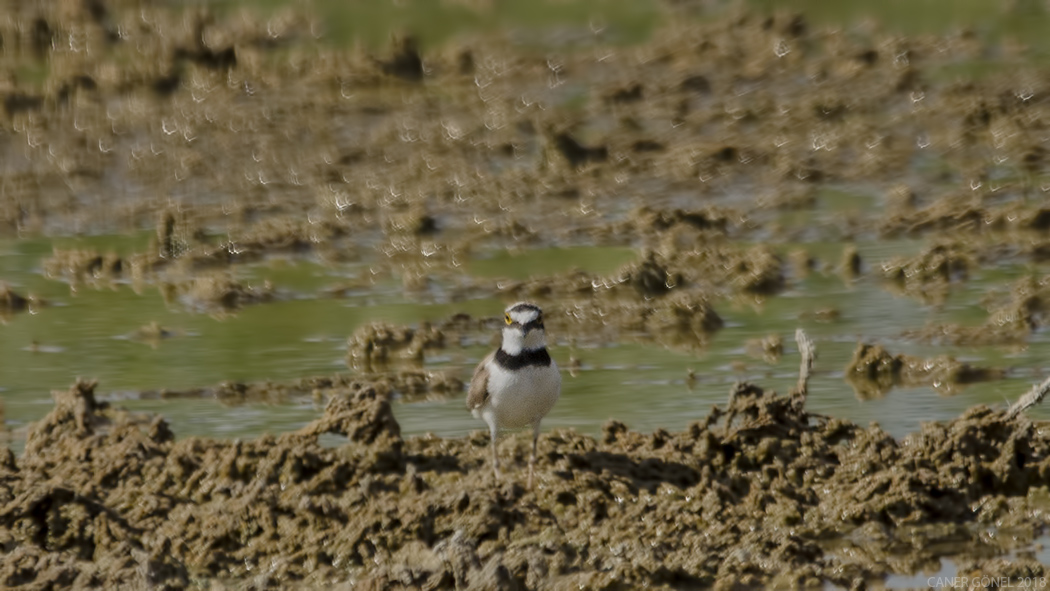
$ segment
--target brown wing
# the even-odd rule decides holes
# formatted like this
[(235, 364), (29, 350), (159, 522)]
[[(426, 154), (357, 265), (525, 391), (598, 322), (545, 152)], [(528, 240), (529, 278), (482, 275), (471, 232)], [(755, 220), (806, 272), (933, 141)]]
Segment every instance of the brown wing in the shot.
[(489, 374), (487, 365), (494, 356), (494, 351), (484, 358), (476, 368), (469, 387), (466, 402), (467, 409), (473, 410), (483, 405), (488, 398), (488, 380)]

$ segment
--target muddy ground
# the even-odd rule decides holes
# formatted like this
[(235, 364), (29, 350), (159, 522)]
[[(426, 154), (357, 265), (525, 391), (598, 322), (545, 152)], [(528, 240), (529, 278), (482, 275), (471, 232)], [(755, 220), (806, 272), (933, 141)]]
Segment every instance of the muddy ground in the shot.
[[(433, 47), (404, 34), (380, 51), (326, 41), (323, 19), (303, 4), (269, 12), (181, 10), (145, 2), (63, 1), (9, 4), (0, 25), (0, 237), (151, 232), (150, 246), (135, 252), (56, 249), (41, 271), (78, 289), (124, 281), (190, 309), (217, 314), (286, 297), (269, 284), (243, 285), (231, 270), (276, 253), (333, 263), (369, 260), (373, 278), (395, 278), (420, 300), (496, 296), (541, 302), (554, 330), (583, 339), (640, 339), (675, 348), (700, 349), (723, 325), (716, 308), (731, 297), (757, 302), (774, 297), (808, 274), (878, 275), (887, 288), (937, 305), (977, 269), (1007, 260), (1031, 263), (1032, 276), (987, 294), (983, 325), (914, 327), (904, 338), (951, 344), (1022, 345), (1047, 323), (1050, 208), (1046, 207), (1050, 82), (1016, 44), (987, 40), (973, 30), (907, 38), (870, 23), (849, 30), (813, 27), (801, 14), (762, 15), (736, 6), (699, 18), (705, 8), (686, 1), (659, 6), (666, 16), (649, 42), (624, 48), (593, 32), (581, 45), (537, 49), (485, 34)], [(613, 420), (597, 438), (562, 429), (543, 434), (538, 484), (524, 490), (525, 437), (513, 434), (499, 443), (509, 474), (495, 483), (487, 464), (487, 438), (403, 437), (389, 407), (393, 391), (458, 396), (461, 381), (384, 368), (392, 358), (415, 360), (464, 338), (484, 340), (485, 319), (453, 318), (441, 326), (365, 326), (347, 342), (351, 377), (311, 378), (289, 385), (222, 384), (206, 391), (157, 393), (271, 401), (306, 392), (327, 404), (323, 416), (301, 430), (244, 441), (178, 439), (162, 418), (134, 416), (95, 399), (95, 383), (83, 381), (56, 395), (55, 410), (28, 430), (24, 455), (0, 451), (0, 586), (11, 588), (424, 588), (577, 589), (877, 586), (890, 573), (938, 572), (941, 556), (952, 556), (960, 573), (1046, 582), (1049, 573), (1029, 551), (1050, 516), (1050, 428), (1005, 410), (981, 407), (897, 441), (884, 431), (806, 412), (803, 395), (780, 396), (745, 383), (684, 432), (640, 434)], [(465, 276), (461, 263), (483, 249), (575, 244), (635, 246), (639, 259), (609, 277), (574, 272), (522, 281), (492, 281)], [(878, 393), (893, 383), (997, 379), (1001, 373), (943, 358), (925, 361), (861, 344), (848, 375), (858, 392)], [(923, 242), (920, 254), (881, 261), (861, 260), (853, 241), (903, 236)], [(821, 189), (854, 184), (878, 189), (879, 203), (825, 209)], [(45, 311), (48, 303), (0, 284), (0, 316)], [(809, 240), (838, 243), (841, 255), (822, 261), (804, 246)], [(966, 65), (984, 59), (1010, 60), (1011, 68), (969, 75)], [(759, 355), (782, 355), (783, 344), (755, 343)], [(325, 432), (350, 439), (335, 448), (318, 442)], [(165, 339), (165, 328), (152, 324), (140, 338)], [(332, 288), (330, 296), (369, 285), (364, 281)]]
[[(179, 589), (194, 584), (209, 588), (424, 588), (563, 589), (819, 587), (827, 583), (860, 589), (893, 572), (937, 572), (941, 554), (956, 549), (961, 572), (1043, 580), (1048, 574), (1033, 556), (998, 557), (1006, 550), (1034, 540), (1050, 508), (1050, 435), (1023, 417), (982, 407), (898, 441), (878, 428), (805, 413), (803, 395), (780, 396), (749, 384), (737, 385), (727, 402), (682, 432), (642, 434), (611, 420), (597, 438), (559, 429), (542, 436), (540, 477), (532, 490), (523, 488), (527, 437), (504, 438), (499, 451), (509, 466), (502, 481), (495, 481), (489, 466), (487, 436), (480, 432), (466, 439), (402, 438), (387, 397), (368, 383), (319, 384), (330, 401), (322, 417), (296, 432), (244, 441), (177, 439), (162, 418), (135, 417), (95, 400), (95, 383), (80, 382), (56, 396), (55, 410), (31, 428), (23, 457), (7, 453), (0, 463), (0, 539), (6, 551), (0, 566), (0, 581), (7, 587), (37, 589), (76, 587)], [(318, 443), (321, 433), (346, 435), (348, 442), (335, 448)]]

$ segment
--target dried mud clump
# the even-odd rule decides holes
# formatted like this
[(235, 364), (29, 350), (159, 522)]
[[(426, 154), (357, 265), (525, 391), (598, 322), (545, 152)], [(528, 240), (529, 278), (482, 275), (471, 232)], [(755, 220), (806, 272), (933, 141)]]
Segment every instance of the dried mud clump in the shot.
[(1031, 276), (1017, 280), (1011, 288), (1006, 302), (994, 308), (991, 312), (988, 323), (999, 326), (1006, 326), (1024, 328), (1030, 331), (1046, 325), (1047, 321), (1047, 313), (1050, 309), (1050, 276), (1039, 278)]
[(578, 342), (601, 343), (614, 336), (621, 341), (630, 340), (649, 343), (656, 342), (676, 349), (695, 350), (704, 348), (724, 323), (706, 295), (696, 290), (677, 290), (668, 296), (638, 302), (612, 296), (594, 295), (588, 298), (567, 299), (557, 302), (541, 302), (546, 311), (545, 322), (552, 334), (573, 334)]
[(379, 391), (391, 397), (396, 397), (402, 401), (412, 401), (426, 399), (442, 399), (461, 394), (464, 390), (465, 384), (461, 379), (439, 371), (403, 370), (371, 378), (374, 382), (374, 387)]
[(126, 336), (131, 340), (150, 344), (155, 346), (162, 341), (180, 335), (179, 331), (165, 327), (154, 320), (148, 324), (142, 326), (136, 329)]
[(80, 283), (90, 280), (112, 280), (120, 278), (128, 266), (128, 262), (114, 253), (102, 254), (92, 250), (78, 249), (60, 249), (56, 248), (51, 256), (43, 261), (44, 271), (48, 276), (64, 278), (74, 283)]
[(840, 269), (843, 276), (850, 280), (858, 278), (862, 274), (863, 264), (863, 260), (858, 250), (855, 245), (848, 245), (843, 251), (841, 255)]
[(20, 312), (28, 310), (32, 305), (34, 300), (32, 296), (26, 297), (21, 295), (14, 291), (6, 283), (0, 283), (0, 316), (5, 315), (10, 315), (15, 312)]
[(540, 296), (548, 297), (553, 293), (575, 296), (590, 294), (595, 296), (610, 295), (623, 295), (622, 286), (633, 287), (633, 294), (645, 300), (680, 291), (708, 291), (724, 295), (743, 294), (757, 296), (774, 295), (786, 286), (785, 262), (765, 244), (744, 248), (727, 246), (723, 243), (708, 244), (698, 241), (690, 250), (684, 250), (674, 247), (645, 251), (638, 261), (627, 265), (611, 277), (596, 277), (583, 273), (576, 273), (568, 277), (569, 289), (558, 289), (559, 283), (555, 282), (553, 291), (544, 292), (537, 288), (530, 291), (541, 291)]
[(177, 301), (189, 309), (207, 312), (233, 312), (246, 305), (270, 301), (274, 298), (274, 288), (268, 281), (257, 287), (246, 285), (224, 273), (210, 273), (199, 275), (179, 283), (167, 283), (161, 286), (161, 291), (167, 302)]
[(726, 212), (715, 209), (688, 211), (680, 209), (668, 210), (656, 209), (644, 206), (632, 212), (631, 217), (636, 231), (646, 235), (665, 232), (679, 226), (683, 226), (698, 230), (713, 230), (719, 233), (725, 233), (729, 226), (729, 216)]
[[(56, 249), (44, 262), (44, 272), (51, 277), (62, 278), (74, 284), (118, 280), (130, 277), (136, 280), (156, 281), (171, 280), (162, 271), (171, 269), (171, 274), (200, 273), (210, 269), (225, 270), (241, 264), (259, 261), (270, 255), (317, 253), (329, 255), (335, 247), (333, 242), (347, 234), (347, 225), (334, 220), (326, 220), (313, 223), (281, 217), (266, 217), (244, 228), (239, 228), (220, 241), (208, 237), (202, 227), (185, 215), (177, 216), (165, 211), (157, 225), (156, 236), (145, 251), (122, 257), (112, 252), (104, 253), (90, 249)], [(215, 300), (214, 296), (203, 293), (208, 287), (200, 284), (185, 291), (201, 290), (204, 299), (217, 301), (222, 307), (229, 307), (222, 301), (223, 293)], [(193, 281), (217, 283), (205, 274)], [(240, 303), (256, 302), (252, 296)], [(231, 309), (241, 305), (236, 302)]]
[(424, 74), (423, 60), (420, 55), (416, 38), (410, 34), (394, 39), (394, 51), (389, 59), (385, 60), (373, 58), (375, 64), (384, 74), (412, 82), (419, 82), (423, 80)]
[(640, 262), (628, 266), (619, 273), (623, 281), (632, 286), (642, 297), (649, 297), (663, 295), (682, 284), (682, 278), (680, 274), (668, 270), (666, 262), (658, 255), (652, 252), (647, 252)]
[(1033, 207), (1023, 203), (1011, 203), (998, 207), (989, 207), (978, 203), (968, 196), (950, 195), (938, 199), (926, 207), (915, 209), (916, 198), (909, 190), (892, 199), (897, 203), (891, 203), (892, 214), (881, 223), (880, 232), (887, 237), (903, 235), (920, 235), (928, 233), (936, 235), (957, 235), (961, 232), (976, 233), (997, 233), (1012, 242), (1023, 242), (1032, 238), (1031, 232), (1038, 234), (1050, 228), (1050, 210), (1041, 206)]
[[(262, 260), (267, 256), (284, 254), (299, 255), (314, 252), (328, 253), (334, 246), (333, 242), (348, 234), (348, 224), (332, 219), (321, 220), (314, 223), (273, 213), (253, 223), (232, 229), (220, 240), (208, 236), (200, 224), (185, 216), (175, 217), (171, 212), (163, 216), (157, 226), (157, 236), (146, 253), (140, 253), (138, 262), (149, 269), (158, 270), (174, 266), (179, 269), (198, 271), (209, 269), (225, 269), (236, 265)], [(256, 217), (257, 213), (246, 211), (240, 214), (249, 218)]]
[(1021, 347), (1028, 341), (1030, 334), (1029, 329), (1007, 325), (997, 325), (990, 322), (980, 326), (967, 326), (956, 324), (932, 324), (919, 329), (902, 331), (903, 336), (925, 342), (939, 344), (948, 343), (956, 345), (975, 346), (992, 345)]
[(923, 233), (936, 231), (945, 232), (977, 232), (982, 231), (991, 214), (982, 207), (971, 204), (960, 208), (961, 199), (957, 196), (942, 197), (923, 209), (913, 209), (914, 199), (908, 201), (901, 207), (896, 207), (882, 224), (881, 232), (884, 236), (891, 237), (901, 235), (918, 235)]
[(204, 248), (192, 255), (202, 261), (215, 260), (228, 264), (235, 262), (259, 259), (267, 255), (303, 253), (321, 249), (328, 243), (346, 235), (348, 231), (347, 224), (339, 221), (328, 219), (311, 223), (300, 219), (281, 217), (265, 218), (234, 236), (231, 241), (218, 247)]
[[(1030, 493), (1050, 484), (1050, 439), (1027, 419), (980, 407), (954, 421), (927, 425), (905, 443), (878, 429), (805, 413), (803, 396), (782, 397), (751, 384), (735, 385), (728, 402), (682, 432), (637, 433), (612, 420), (597, 439), (570, 431), (555, 431), (541, 438), (538, 486), (528, 491), (519, 484), (529, 454), (527, 437), (507, 437), (498, 444), (507, 463), (504, 481), (494, 484), (488, 465), (488, 436), (480, 431), (464, 439), (402, 438), (386, 395), (362, 382), (331, 398), (322, 416), (297, 432), (245, 441), (175, 440), (164, 421), (134, 422), (94, 398), (94, 383), (80, 382), (57, 396), (54, 411), (31, 428), (24, 456), (0, 455), (0, 583), (9, 589), (66, 586), (184, 588), (192, 580), (220, 580), (264, 587), (347, 583), (388, 589), (470, 587), (526, 589), (721, 586), (720, 581), (747, 581), (752, 585), (845, 585), (882, 578), (903, 550), (914, 561), (935, 561), (948, 542), (969, 544), (975, 557), (987, 556), (989, 542), (973, 524), (1007, 523), (1019, 533), (1035, 526), (1021, 518), (1038, 499)], [(344, 434), (347, 443), (335, 448), (320, 446), (319, 435)], [(825, 553), (829, 541), (853, 551)], [(883, 528), (878, 536), (867, 536), (871, 523)]]
[[(618, 273), (611, 276), (599, 276), (579, 270), (575, 270), (560, 274), (526, 281), (504, 283), (498, 286), (500, 293), (510, 297), (526, 299), (549, 300), (600, 297), (608, 297), (640, 295), (637, 290), (654, 289), (653, 296), (667, 293), (666, 281), (674, 281), (674, 276), (669, 277), (660, 273), (667, 273), (658, 261), (652, 266), (647, 266), (644, 262), (627, 266)], [(633, 277), (637, 283), (631, 283)]]
[(706, 344), (711, 336), (722, 328), (724, 324), (723, 320), (703, 297), (690, 293), (683, 293), (657, 305), (645, 319), (645, 328), (654, 339), (671, 346), (701, 347)]
[(758, 295), (772, 295), (780, 292), (786, 285), (783, 260), (766, 245), (759, 245), (738, 253), (734, 256), (728, 268), (732, 284), (742, 293)]
[(546, 139), (549, 145), (548, 152), (557, 153), (572, 170), (579, 170), (590, 164), (597, 164), (605, 162), (608, 158), (609, 151), (607, 147), (603, 145), (588, 146), (582, 144), (567, 131), (557, 132), (550, 131)]
[(298, 434), (315, 436), (327, 433), (345, 435), (350, 442), (362, 445), (354, 449), (359, 452), (362, 447), (373, 456), (373, 460), (390, 462), (393, 468), (399, 467), (401, 462), (402, 442), (399, 425), (394, 417), (389, 397), (379, 389), (369, 385), (358, 384), (351, 391), (334, 396), (329, 400), (322, 417), (300, 430)]
[(759, 339), (752, 339), (747, 341), (745, 349), (749, 356), (762, 359), (768, 363), (773, 364), (777, 362), (784, 353), (783, 340), (781, 336), (776, 334), (772, 334)]
[(418, 329), (376, 322), (365, 325), (357, 329), (348, 339), (347, 365), (353, 368), (370, 369), (374, 367), (381, 367), (393, 361), (393, 356), (397, 355), (403, 359), (422, 362), (426, 350), (443, 348), (445, 344), (444, 334), (441, 329), (425, 322)]
[(939, 356), (932, 358), (922, 358), (904, 354), (892, 355), (881, 346), (861, 343), (855, 349), (851, 360), (846, 369), (846, 379), (853, 387), (858, 397), (867, 398), (880, 397), (896, 386), (930, 385), (943, 393), (953, 394), (960, 385), (1005, 378), (1005, 371), (1001, 369), (974, 367), (964, 362), (960, 362), (949, 356)]
[[(207, 395), (213, 397), (224, 405), (233, 406), (248, 404), (262, 403), (279, 404), (288, 402), (292, 394), (285, 388), (266, 382), (250, 384), (226, 381), (221, 383), (214, 388), (206, 389)], [(172, 394), (166, 392), (164, 398), (172, 398)]]
[(960, 242), (943, 242), (931, 246), (915, 257), (907, 258), (898, 257), (882, 264), (883, 275), (905, 293), (914, 294), (925, 300), (941, 302), (946, 296), (951, 283), (967, 279), (971, 269), (976, 267), (976, 259), (972, 249)]
[(15, 463), (10, 455), (0, 466), (0, 537), (7, 551), (0, 563), (0, 586), (7, 588), (35, 588), (145, 587), (163, 589), (183, 589), (188, 583), (187, 567), (170, 554), (171, 539), (152, 546), (145, 531), (124, 505), (138, 498), (157, 511), (165, 506), (163, 498), (145, 494), (138, 488), (144, 485), (142, 470), (151, 462), (163, 461), (163, 448), (173, 439), (163, 420), (154, 420), (146, 429), (124, 412), (114, 410), (94, 397), (95, 382), (78, 381), (68, 392), (55, 392), (55, 410), (29, 430), (24, 456)]

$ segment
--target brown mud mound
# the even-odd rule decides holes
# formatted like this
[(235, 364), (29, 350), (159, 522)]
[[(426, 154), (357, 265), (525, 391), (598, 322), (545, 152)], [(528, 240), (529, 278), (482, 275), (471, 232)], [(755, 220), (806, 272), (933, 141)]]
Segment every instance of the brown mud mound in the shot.
[(160, 290), (168, 304), (178, 301), (188, 309), (216, 313), (230, 312), (235, 311), (245, 305), (269, 301), (274, 298), (274, 288), (268, 281), (259, 286), (246, 285), (226, 274), (216, 273), (199, 275), (182, 282), (164, 284)]
[(925, 301), (936, 303), (943, 303), (953, 282), (965, 280), (970, 270), (976, 266), (971, 249), (962, 241), (952, 242), (945, 241), (931, 246), (915, 257), (909, 258), (900, 257), (884, 262), (882, 266), (883, 275), (897, 287), (901, 292), (914, 295)]
[(32, 295), (24, 296), (16, 292), (3, 282), (0, 282), (0, 322), (4, 321), (15, 313), (32, 310), (35, 307), (39, 307), (47, 303)]
[(390, 361), (391, 354), (396, 353), (403, 359), (422, 361), (426, 349), (439, 349), (444, 347), (444, 334), (441, 329), (424, 322), (418, 330), (384, 323), (371, 323), (358, 328), (348, 340), (347, 364), (352, 368), (382, 366)]
[[(1011, 527), (1016, 540), (1031, 540), (1047, 523), (1040, 504), (1050, 480), (1050, 434), (1024, 418), (978, 406), (950, 423), (929, 425), (901, 442), (878, 429), (805, 413), (803, 395), (783, 397), (746, 383), (736, 386), (726, 406), (679, 433), (640, 434), (612, 420), (598, 439), (562, 430), (542, 438), (539, 484), (524, 490), (519, 477), (527, 454), (524, 439), (506, 438), (499, 446), (511, 469), (503, 482), (494, 483), (486, 465), (487, 437), (480, 432), (464, 439), (402, 438), (386, 395), (363, 383), (332, 399), (322, 417), (297, 432), (245, 441), (175, 440), (163, 419), (144, 423), (94, 400), (94, 383), (77, 382), (68, 392), (57, 393), (55, 410), (31, 428), (23, 458), (0, 454), (0, 587), (34, 589), (82, 586), (171, 589), (223, 581), (242, 589), (344, 585), (378, 589), (494, 588), (501, 589), (741, 587), (846, 585), (927, 567), (951, 544), (965, 543), (972, 554), (960, 558), (975, 572), (1001, 547), (982, 531), (991, 526)], [(321, 433), (345, 434), (348, 443), (334, 449), (318, 444)], [(1046, 576), (1045, 568), (1023, 557), (1014, 564), (1032, 576)]]
[(896, 386), (915, 386), (928, 384), (944, 394), (953, 394), (962, 386), (973, 383), (1001, 379), (1007, 375), (1004, 369), (976, 367), (946, 355), (929, 358), (923, 358), (905, 354), (893, 355), (880, 345), (860, 343), (854, 351), (852, 358), (845, 371), (846, 380), (854, 389), (858, 397), (863, 399), (879, 397)]

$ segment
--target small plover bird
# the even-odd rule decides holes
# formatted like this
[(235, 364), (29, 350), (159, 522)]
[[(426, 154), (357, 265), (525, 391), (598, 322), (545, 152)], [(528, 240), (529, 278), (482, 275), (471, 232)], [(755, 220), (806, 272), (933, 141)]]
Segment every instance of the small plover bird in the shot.
[(527, 487), (531, 489), (541, 421), (559, 400), (562, 376), (547, 350), (541, 309), (533, 304), (519, 302), (506, 308), (501, 346), (482, 360), (475, 370), (469, 389), (466, 402), (474, 417), (483, 419), (490, 428), (493, 470), (497, 480), (500, 476), (496, 441), (500, 428), (519, 428), (531, 424), (533, 428), (532, 452), (530, 457)]

